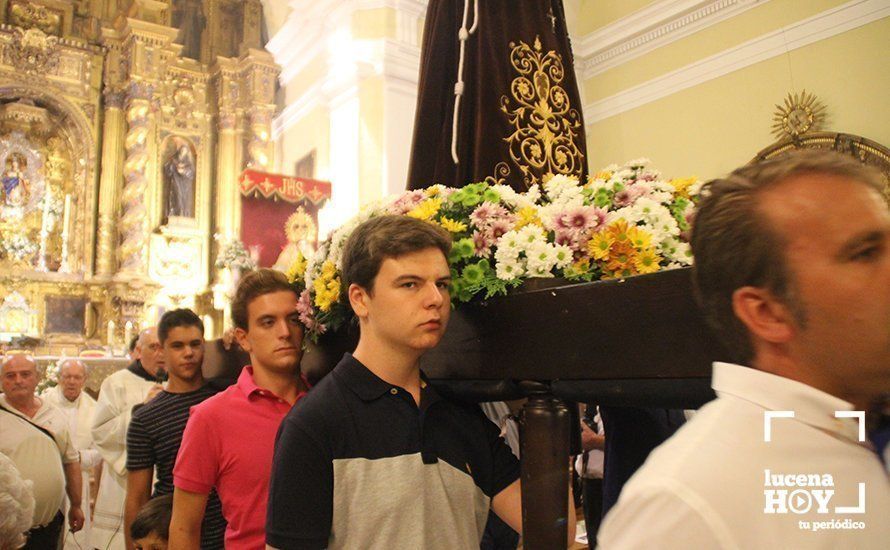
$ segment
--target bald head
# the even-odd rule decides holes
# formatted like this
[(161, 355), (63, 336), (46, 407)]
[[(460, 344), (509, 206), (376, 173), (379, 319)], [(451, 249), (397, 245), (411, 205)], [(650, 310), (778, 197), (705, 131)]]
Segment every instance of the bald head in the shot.
[(31, 355), (17, 354), (6, 357), (0, 367), (0, 378), (2, 378), (2, 387), (8, 401), (17, 408), (21, 405), (32, 402), (38, 381), (36, 363)]
[(159, 371), (162, 371), (164, 367), (163, 351), (158, 336), (157, 327), (152, 327), (142, 331), (139, 336), (136, 347), (138, 351), (141, 363), (144, 369), (152, 376), (157, 376)]
[(87, 369), (85, 364), (81, 361), (77, 359), (67, 359), (62, 361), (59, 370), (59, 385), (65, 398), (73, 402), (79, 397), (85, 385), (87, 374)]

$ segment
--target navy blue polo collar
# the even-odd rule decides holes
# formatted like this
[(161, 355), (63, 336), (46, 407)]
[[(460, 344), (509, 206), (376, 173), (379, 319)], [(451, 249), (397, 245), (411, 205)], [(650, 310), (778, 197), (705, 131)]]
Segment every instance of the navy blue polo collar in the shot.
[[(336, 367), (332, 374), (335, 375), (361, 399), (366, 402), (376, 400), (396, 387), (380, 378), (359, 361), (353, 357), (351, 353), (346, 353)], [(421, 371), (422, 391), (422, 399), (430, 404), (439, 397)]]

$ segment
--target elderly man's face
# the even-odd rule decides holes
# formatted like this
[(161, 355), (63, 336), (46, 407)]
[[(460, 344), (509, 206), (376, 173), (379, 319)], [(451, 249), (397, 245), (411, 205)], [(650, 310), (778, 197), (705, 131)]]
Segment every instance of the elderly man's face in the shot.
[(66, 361), (60, 370), (60, 384), (64, 396), (70, 401), (75, 401), (79, 396), (83, 389), (86, 379), (86, 370), (83, 364), (78, 361)]
[(0, 371), (2, 374), (2, 388), (8, 399), (15, 401), (28, 399), (33, 397), (38, 381), (36, 365), (32, 359), (22, 355), (17, 355), (7, 360)]
[(137, 347), (143, 368), (152, 376), (157, 376), (159, 371), (164, 371), (164, 364), (163, 349), (157, 335), (157, 329), (154, 327), (143, 332), (140, 337)]
[(817, 371), (842, 395), (868, 396), (890, 391), (890, 212), (880, 193), (847, 177), (804, 174), (782, 183), (766, 194), (762, 208), (786, 242), (786, 256), (791, 278), (805, 318), (801, 326), (794, 327), (794, 348), (798, 361)]

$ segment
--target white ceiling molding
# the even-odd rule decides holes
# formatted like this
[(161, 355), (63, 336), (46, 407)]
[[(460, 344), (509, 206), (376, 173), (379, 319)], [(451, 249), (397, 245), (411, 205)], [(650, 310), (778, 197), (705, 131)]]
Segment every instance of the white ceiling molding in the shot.
[(309, 87), (296, 101), (292, 102), (285, 107), (280, 114), (273, 119), (272, 124), (272, 136), (273, 140), (277, 140), (286, 129), (297, 123), (311, 113), (315, 108), (319, 106), (322, 95), (322, 82), (318, 82)]
[(583, 37), (575, 49), (578, 71), (582, 79), (587, 79), (694, 33), (744, 12), (769, 0), (660, 0)]
[(273, 119), (272, 128), (272, 136), (275, 140), (288, 128), (299, 122), (319, 106), (330, 107), (337, 97), (356, 87), (362, 79), (382, 75), (385, 87), (417, 92), (420, 63), (420, 46), (409, 45), (390, 39), (380, 40), (353, 40), (348, 61), (350, 65), (346, 71), (337, 69), (329, 62), (324, 77), (307, 88), (298, 98), (287, 105), (278, 116)]
[(583, 109), (585, 125), (597, 122), (727, 74), (785, 53), (854, 29), (890, 15), (890, 2), (886, 0), (854, 0), (718, 53), (613, 95), (585, 105)]

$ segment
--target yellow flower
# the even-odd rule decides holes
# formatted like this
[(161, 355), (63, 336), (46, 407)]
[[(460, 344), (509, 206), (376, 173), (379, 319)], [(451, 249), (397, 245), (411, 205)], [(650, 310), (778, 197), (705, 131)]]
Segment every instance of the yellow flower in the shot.
[(424, 191), (424, 195), (428, 197), (438, 197), (440, 194), (440, 188), (437, 186), (433, 186), (426, 188)]
[(340, 289), (341, 285), (338, 272), (334, 263), (330, 261), (326, 261), (322, 266), (322, 270), (320, 276), (313, 281), (313, 288), (315, 292), (315, 296), (314, 301), (316, 306), (324, 312), (329, 311), (333, 305), (339, 301)]
[(622, 243), (628, 240), (628, 222), (621, 217), (610, 224), (609, 225), (606, 230), (609, 235), (617, 242)]
[(437, 197), (435, 197), (423, 201), (406, 215), (410, 217), (428, 221), (441, 209), (442, 199)]
[(655, 252), (653, 248), (647, 248), (639, 253), (639, 254), (634, 260), (634, 266), (639, 273), (644, 274), (659, 271), (661, 258)]
[(585, 272), (589, 270), (590, 266), (590, 262), (588, 258), (582, 258), (572, 264), (572, 269), (578, 272)]
[(674, 188), (677, 195), (687, 198), (689, 198), (689, 189), (697, 180), (695, 176), (687, 178), (675, 178), (669, 182)]
[(288, 280), (292, 283), (304, 277), (305, 271), (308, 263), (302, 252), (298, 252), (297, 256), (289, 268), (286, 274)]
[(330, 280), (337, 276), (337, 270), (335, 265), (332, 261), (328, 260), (322, 264), (321, 278), (326, 280)]
[(597, 180), (601, 180), (608, 181), (612, 176), (612, 172), (608, 171), (600, 171), (594, 175), (592, 179)]
[(536, 225), (542, 227), (544, 226), (537, 214), (537, 209), (531, 206), (525, 206), (517, 212), (517, 220), (513, 230), (517, 230), (528, 225)]
[(588, 251), (593, 258), (599, 260), (603, 259), (608, 255), (610, 248), (615, 241), (613, 237), (608, 234), (605, 230), (602, 230), (593, 235), (593, 236), (588, 243)]
[(635, 248), (638, 250), (643, 250), (649, 248), (651, 244), (652, 235), (648, 232), (636, 226), (629, 227), (626, 232), (627, 237)]
[(442, 217), (439, 222), (439, 223), (443, 228), (452, 233), (458, 233), (467, 229), (467, 225), (465, 223), (453, 220), (447, 217)]
[(634, 266), (634, 262), (637, 256), (637, 251), (632, 247), (628, 241), (614, 243), (611, 248), (606, 263), (607, 268), (611, 271), (617, 274), (626, 275), (632, 274)]

